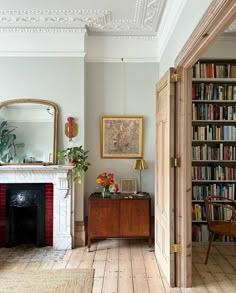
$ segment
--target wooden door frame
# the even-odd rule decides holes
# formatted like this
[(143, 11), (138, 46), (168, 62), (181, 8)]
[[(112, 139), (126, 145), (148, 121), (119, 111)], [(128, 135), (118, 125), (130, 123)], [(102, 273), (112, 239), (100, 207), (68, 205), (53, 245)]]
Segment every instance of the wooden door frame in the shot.
[(178, 72), (181, 76), (181, 80), (177, 86), (177, 94), (176, 111), (177, 115), (176, 144), (176, 156), (181, 158), (181, 166), (176, 171), (176, 243), (182, 243), (182, 252), (176, 255), (176, 274), (177, 286), (182, 287), (191, 287), (192, 283), (192, 258), (191, 207), (192, 190), (191, 179), (192, 145), (191, 141), (192, 133), (191, 127), (192, 123), (191, 106), (192, 85), (191, 66), (195, 63), (217, 38), (236, 18), (236, 0), (213, 0), (206, 11), (195, 29), (174, 61)]

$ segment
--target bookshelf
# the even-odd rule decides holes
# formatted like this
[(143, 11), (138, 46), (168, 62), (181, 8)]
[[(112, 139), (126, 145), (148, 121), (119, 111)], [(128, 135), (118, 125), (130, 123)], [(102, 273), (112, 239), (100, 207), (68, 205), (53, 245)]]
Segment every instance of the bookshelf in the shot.
[[(204, 202), (204, 198), (209, 195), (215, 195), (224, 196), (232, 199), (236, 199), (236, 60), (200, 60), (192, 67), (192, 241), (207, 242), (209, 235), (207, 226)], [(224, 219), (230, 217), (219, 210), (214, 210), (214, 214), (215, 218)], [(217, 241), (231, 241), (226, 236), (222, 239), (214, 239)]]

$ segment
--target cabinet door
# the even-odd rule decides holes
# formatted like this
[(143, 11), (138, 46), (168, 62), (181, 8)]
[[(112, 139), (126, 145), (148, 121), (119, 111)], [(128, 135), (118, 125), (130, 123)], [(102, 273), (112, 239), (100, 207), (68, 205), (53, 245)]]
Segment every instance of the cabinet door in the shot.
[(120, 232), (121, 236), (127, 237), (129, 236), (133, 237), (138, 236), (149, 236), (150, 234), (150, 203), (149, 199), (125, 199), (120, 201)]
[(93, 199), (89, 200), (89, 204), (88, 225), (88, 232), (90, 235), (90, 237), (119, 237), (119, 200), (111, 199)]

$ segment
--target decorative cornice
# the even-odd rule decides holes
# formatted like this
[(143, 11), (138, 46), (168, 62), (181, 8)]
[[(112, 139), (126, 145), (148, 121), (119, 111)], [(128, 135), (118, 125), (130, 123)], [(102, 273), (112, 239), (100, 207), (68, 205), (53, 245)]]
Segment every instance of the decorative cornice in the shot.
[(0, 11), (0, 28), (5, 29), (10, 29), (7, 31), (1, 30), (0, 32), (19, 32), (17, 33), (26, 32), (19, 29), (22, 28), (32, 29), (37, 28), (37, 30), (28, 32), (39, 32), (38, 29), (45, 28), (52, 29), (60, 28), (59, 30), (54, 32), (62, 32), (60, 29), (64, 29), (68, 28), (73, 29), (78, 29), (82, 28), (87, 29), (89, 35), (129, 35), (133, 36), (146, 35), (151, 35), (155, 36), (157, 31), (157, 27), (160, 21), (160, 17), (166, 4), (166, 0), (136, 0), (134, 11), (135, 19), (112, 19), (112, 15), (111, 11), (103, 10), (5, 10)]
[(156, 35), (157, 27), (160, 21), (160, 17), (166, 4), (164, 0), (137, 0), (135, 7), (135, 20), (120, 19), (122, 20), (112, 20), (108, 23), (101, 26), (93, 26), (89, 27), (91, 33), (94, 34), (94, 33), (98, 34), (102, 32), (106, 35), (113, 32), (113, 34), (116, 33), (132, 35), (136, 34), (137, 35), (147, 34), (148, 35)]
[(107, 23), (110, 19), (110, 12), (106, 11), (98, 10), (17, 10), (19, 11), (13, 10), (9, 10), (5, 11), (0, 11), (0, 24), (15, 24), (13, 25), (20, 24), (29, 24), (33, 25), (38, 24), (61, 24), (59, 25), (71, 23), (70, 24), (84, 25), (88, 25), (94, 23), (98, 23), (102, 24)]
[(20, 28), (12, 27), (14, 28), (0, 28), (0, 33), (44, 33), (48, 34), (48, 33), (52, 34), (59, 33), (67, 33), (82, 34), (86, 34), (86, 29), (67, 28), (22, 28), (24, 27)]

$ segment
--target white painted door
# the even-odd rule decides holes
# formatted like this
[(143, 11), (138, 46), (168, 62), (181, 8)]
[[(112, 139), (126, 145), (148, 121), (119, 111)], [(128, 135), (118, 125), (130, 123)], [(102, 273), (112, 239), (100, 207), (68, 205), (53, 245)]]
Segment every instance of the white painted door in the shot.
[(175, 123), (174, 119), (175, 101), (175, 85), (174, 81), (171, 81), (174, 73), (174, 69), (170, 68), (157, 84), (156, 91), (156, 147), (155, 170), (155, 232), (155, 254), (158, 262), (170, 286), (175, 286), (175, 265), (174, 254), (172, 254), (170, 248), (174, 241), (174, 171), (174, 167), (171, 166), (171, 160), (174, 156), (174, 131)]

